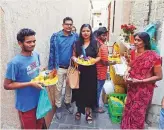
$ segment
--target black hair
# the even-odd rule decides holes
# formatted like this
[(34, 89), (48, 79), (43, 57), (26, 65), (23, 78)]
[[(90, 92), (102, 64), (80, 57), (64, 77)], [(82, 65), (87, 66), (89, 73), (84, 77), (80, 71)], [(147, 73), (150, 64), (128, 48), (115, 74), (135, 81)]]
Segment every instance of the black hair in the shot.
[(75, 28), (75, 33), (77, 30), (75, 26), (74, 26), (71, 27), (74, 28)]
[(100, 26), (103, 24), (100, 22), (99, 25)]
[(66, 21), (70, 20), (68, 21), (72, 21), (73, 24), (73, 19), (70, 17), (65, 17), (63, 20), (63, 25)]
[(106, 34), (108, 32), (106, 27), (99, 27), (99, 29), (97, 31), (97, 36), (101, 36), (99, 35)]
[(21, 29), (17, 34), (17, 40), (18, 42), (22, 42), (23, 43), (25, 39), (25, 36), (31, 36), (36, 34), (36, 32), (31, 29), (25, 28)]
[(144, 32), (139, 32), (135, 34), (134, 37), (134, 39), (137, 35), (142, 41), (143, 39), (145, 49), (147, 50), (151, 50), (150, 39), (150, 37), (148, 33)]
[(92, 29), (90, 24), (83, 24), (80, 29), (80, 31), (79, 40), (83, 43), (84, 40), (82, 36), (82, 30), (84, 27), (88, 27), (90, 30), (91, 31), (90, 40), (93, 40), (93, 36)]
[(80, 29), (80, 32), (79, 39), (76, 43), (78, 44), (75, 44), (76, 48), (76, 55), (80, 56), (82, 53), (82, 47), (84, 43), (84, 38), (82, 36), (82, 29), (85, 27), (87, 27), (91, 30), (90, 41), (91, 48), (97, 53), (98, 53), (98, 47), (99, 49), (97, 42), (92, 33), (92, 29), (90, 25), (88, 24), (83, 24)]

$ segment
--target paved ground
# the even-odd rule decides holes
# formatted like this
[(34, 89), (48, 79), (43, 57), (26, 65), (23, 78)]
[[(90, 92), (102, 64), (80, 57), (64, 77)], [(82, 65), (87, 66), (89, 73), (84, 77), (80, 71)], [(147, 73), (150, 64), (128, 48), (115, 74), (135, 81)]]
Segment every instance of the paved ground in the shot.
[[(63, 106), (63, 108), (62, 112), (63, 116), (61, 120), (56, 119), (55, 114), (54, 116), (50, 126), (49, 129), (120, 129), (120, 124), (112, 124), (108, 114), (107, 108), (106, 107), (106, 112), (102, 114), (93, 113), (93, 122), (92, 124), (88, 124), (85, 119), (85, 116), (83, 115), (81, 116), (81, 120), (77, 121), (76, 122), (75, 117), (76, 109), (75, 104), (73, 104), (74, 110), (74, 114), (69, 114)], [(158, 128), (157, 124), (149, 126), (145, 122), (145, 129), (158, 129)], [(62, 95), (62, 99), (64, 99), (64, 94), (65, 90), (63, 89)]]
[(85, 119), (85, 117), (86, 116), (82, 115), (81, 120), (77, 121), (75, 119), (76, 108), (74, 104), (73, 107), (74, 105), (74, 114), (69, 114), (64, 107), (62, 111), (63, 116), (61, 120), (56, 119), (54, 115), (54, 117), (52, 122), (50, 126), (50, 129), (119, 129), (120, 127), (120, 125), (118, 124), (112, 124), (110, 118), (109, 118), (107, 110), (106, 111), (105, 113), (101, 114), (93, 113), (93, 122), (92, 124), (88, 124)]

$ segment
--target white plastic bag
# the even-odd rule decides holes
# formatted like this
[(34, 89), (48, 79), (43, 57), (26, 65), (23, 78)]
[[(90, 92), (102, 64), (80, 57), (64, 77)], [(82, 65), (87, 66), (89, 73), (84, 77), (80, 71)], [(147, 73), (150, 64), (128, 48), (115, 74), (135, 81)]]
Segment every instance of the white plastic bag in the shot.
[(109, 94), (114, 92), (114, 85), (111, 80), (106, 80), (104, 86), (103, 87), (106, 94)]

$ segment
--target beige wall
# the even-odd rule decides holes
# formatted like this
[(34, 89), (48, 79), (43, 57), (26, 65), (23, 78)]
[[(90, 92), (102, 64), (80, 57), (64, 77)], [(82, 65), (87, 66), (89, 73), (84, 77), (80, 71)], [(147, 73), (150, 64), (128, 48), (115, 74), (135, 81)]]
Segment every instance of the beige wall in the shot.
[(9, 60), (16, 54), (20, 51), (20, 50), (17, 44), (16, 37), (17, 32), (22, 28), (27, 27), (25, 28), (30, 28), (36, 31), (36, 36), (37, 40), (36, 45), (36, 51), (40, 53), (42, 66), (47, 66), (48, 57), (49, 49), (49, 43), (50, 37), (54, 31), (59, 31), (62, 27), (62, 21), (64, 17), (69, 16), (73, 17), (74, 23), (78, 30), (83, 23), (90, 23), (91, 19), (91, 8), (90, 1), (88, 0), (32, 0), (3, 0), (3, 3), (1, 0), (0, 4), (3, 10), (1, 10), (1, 24), (0, 22), (2, 39), (1, 42), (1, 51), (0, 55), (2, 60), (0, 63), (1, 77), (0, 81), (2, 98), (1, 103), (1, 110), (2, 114), (1, 119), (1, 128), (5, 129), (8, 128), (20, 128), (17, 112), (14, 107), (14, 91), (8, 91), (4, 90), (2, 84), (4, 76), (6, 69), (6, 65)]
[[(9, 45), (7, 43), (7, 36), (5, 35), (1, 35), (1, 66), (0, 65), (1, 73), (1, 85), (0, 83), (1, 87), (1, 127), (4, 128), (19, 128), (19, 123), (18, 123), (19, 121), (18, 116), (14, 107), (14, 92), (12, 91), (4, 91), (2, 83), (3, 83), (2, 79), (3, 79), (5, 73), (4, 70), (6, 68), (6, 64), (8, 60), (9, 55), (8, 51)], [(4, 12), (1, 8), (1, 32), (6, 33), (4, 17)]]
[(110, 28), (110, 41), (113, 42), (117, 41), (117, 39), (121, 32), (121, 25), (123, 24), (127, 24), (129, 23), (131, 7), (131, 2), (126, 0), (125, 1), (121, 0), (115, 0), (116, 2), (115, 3), (115, 12), (114, 27), (114, 32), (112, 32), (113, 24), (113, 18), (114, 4), (114, 0), (112, 0), (111, 1), (111, 13)]
[(122, 24), (126, 24), (130, 23), (130, 17), (131, 7), (132, 5), (130, 1), (126, 0), (123, 1), (123, 5), (122, 12), (123, 12), (122, 17), (123, 15), (122, 20)]
[[(118, 36), (120, 32), (120, 26), (122, 21), (121, 17), (122, 19), (121, 15), (123, 14), (121, 10), (122, 10), (122, 1), (118, 1), (116, 0), (115, 5), (115, 17), (113, 17), (114, 15), (113, 16), (114, 10), (114, 0), (112, 0), (111, 3), (111, 13), (110, 28), (110, 40), (113, 42), (115, 42), (117, 37), (118, 37)], [(113, 24), (113, 18), (114, 20), (114, 27)], [(114, 28), (114, 33), (113, 30), (113, 26)]]

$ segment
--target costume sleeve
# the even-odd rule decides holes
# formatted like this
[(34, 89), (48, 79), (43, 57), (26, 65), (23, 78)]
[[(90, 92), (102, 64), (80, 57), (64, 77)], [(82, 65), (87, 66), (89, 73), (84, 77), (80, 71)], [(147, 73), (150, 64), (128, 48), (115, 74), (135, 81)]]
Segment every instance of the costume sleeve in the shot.
[(7, 66), (6, 77), (5, 75), (6, 78), (11, 80), (14, 81), (16, 80), (16, 77), (19, 71), (18, 67), (19, 68), (16, 64), (15, 64), (11, 62), (10, 63), (9, 62)]
[(48, 69), (51, 70), (55, 68), (58, 69), (59, 65), (58, 67), (59, 61), (58, 53), (57, 38), (57, 34), (54, 33), (51, 37), (50, 42), (50, 51), (49, 56)]

